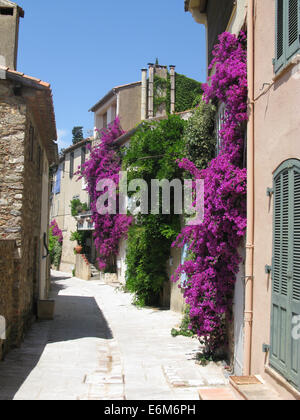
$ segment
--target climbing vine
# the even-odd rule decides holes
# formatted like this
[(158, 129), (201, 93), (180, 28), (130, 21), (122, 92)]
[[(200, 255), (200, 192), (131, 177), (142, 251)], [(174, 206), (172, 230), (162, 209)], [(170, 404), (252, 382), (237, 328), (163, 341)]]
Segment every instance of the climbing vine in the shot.
[(57, 223), (56, 220), (53, 220), (50, 225), (49, 230), (49, 249), (51, 265), (54, 265), (57, 270), (58, 270), (60, 265), (62, 253), (63, 236), (62, 232), (59, 228)]
[(176, 85), (175, 92), (176, 97), (175, 110), (177, 112), (182, 112), (191, 109), (196, 105), (195, 100), (197, 101), (203, 92), (202, 84), (195, 80), (187, 77), (176, 72), (176, 77), (175, 81)]
[[(179, 74), (175, 72), (175, 112), (183, 112), (187, 110), (191, 109), (198, 105), (201, 99), (203, 93), (202, 84), (194, 79), (189, 78), (184, 75)], [(154, 76), (154, 116), (163, 104), (165, 107), (168, 114), (170, 111), (171, 99), (170, 101), (171, 89), (170, 73), (168, 71), (166, 79), (157, 75)]]
[[(171, 215), (163, 215), (161, 209), (162, 203), (160, 202), (160, 214), (139, 214), (135, 222), (129, 229), (127, 256), (127, 287), (129, 291), (135, 294), (137, 304), (142, 305), (157, 303), (165, 281), (167, 281), (166, 263), (170, 253), (171, 244), (181, 229), (179, 215), (175, 215), (171, 199)], [(169, 116), (169, 118), (160, 122), (148, 122), (143, 124), (132, 138), (123, 160), (123, 168), (128, 171), (128, 182), (135, 179), (144, 179), (150, 187), (152, 179), (164, 179), (171, 180), (182, 177), (182, 172), (176, 163), (177, 159), (183, 157), (184, 150), (183, 135), (186, 122), (177, 116)], [(149, 196), (149, 209), (152, 204)]]
[(115, 145), (115, 140), (123, 134), (118, 117), (108, 128), (99, 132), (99, 144), (93, 148), (89, 145), (90, 153), (90, 157), (79, 169), (77, 173), (80, 179), (84, 176), (88, 185), (87, 189), (90, 196), (91, 202), (92, 219), (95, 225), (94, 237), (95, 239), (95, 246), (98, 252), (98, 265), (100, 270), (104, 270), (109, 266), (113, 265), (113, 261), (118, 252), (119, 242), (122, 237), (126, 237), (132, 218), (125, 215), (119, 214), (99, 214), (97, 207), (97, 200), (108, 190), (102, 191), (97, 191), (97, 186), (100, 181), (110, 179), (117, 187), (119, 184), (119, 173), (121, 169), (121, 163), (120, 156)]
[(204, 86), (204, 98), (206, 102), (224, 103), (226, 108), (225, 116), (220, 134), (222, 139), (221, 153), (212, 160), (207, 169), (200, 170), (189, 159), (184, 159), (179, 163), (180, 167), (190, 172), (195, 179), (204, 179), (205, 189), (204, 203), (205, 209), (204, 221), (201, 225), (185, 227), (177, 238), (173, 245), (183, 247), (186, 243), (194, 257), (178, 268), (176, 278), (185, 272), (188, 278), (184, 294), (186, 302), (190, 307), (191, 329), (195, 330), (200, 339), (204, 339), (208, 350), (213, 352), (219, 347), (226, 343), (225, 323), (232, 306), (236, 278), (241, 260), (238, 249), (245, 234), (246, 226), (246, 169), (242, 169), (242, 160), (244, 147), (244, 131), (247, 118), (247, 66), (246, 37), (243, 32), (238, 37), (226, 32), (221, 35), (213, 53), (214, 57), (211, 65), (215, 71), (208, 84)]
[(206, 104), (202, 99), (198, 107), (193, 112), (193, 114), (187, 122), (184, 134), (185, 152), (185, 158), (193, 162), (198, 169), (206, 169), (210, 161), (214, 158), (216, 150), (215, 129), (215, 114), (216, 108), (210, 104)]

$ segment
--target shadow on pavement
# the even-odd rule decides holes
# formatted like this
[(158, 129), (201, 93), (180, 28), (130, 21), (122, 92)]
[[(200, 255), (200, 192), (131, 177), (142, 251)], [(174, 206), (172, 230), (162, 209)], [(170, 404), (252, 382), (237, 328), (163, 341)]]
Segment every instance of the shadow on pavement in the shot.
[(59, 292), (68, 287), (59, 283), (60, 281), (69, 279), (65, 277), (60, 278), (56, 277), (52, 284), (51, 294), (53, 299), (55, 299), (55, 317), (53, 321), (38, 321), (32, 325), (31, 329), (29, 330), (21, 347), (10, 351), (3, 362), (0, 362), (0, 400), (12, 400), (22, 385), (37, 365), (42, 355), (47, 344), (77, 340), (84, 338), (96, 338), (109, 340), (113, 338), (111, 330), (106, 320), (93, 297), (83, 297), (77, 296), (59, 295)]

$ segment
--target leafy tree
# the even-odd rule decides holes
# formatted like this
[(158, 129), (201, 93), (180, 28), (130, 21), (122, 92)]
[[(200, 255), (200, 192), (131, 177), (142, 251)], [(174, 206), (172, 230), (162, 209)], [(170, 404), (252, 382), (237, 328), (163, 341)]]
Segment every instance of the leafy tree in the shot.
[[(166, 269), (166, 263), (170, 253), (170, 246), (180, 230), (180, 216), (174, 214), (174, 200), (171, 198), (171, 215), (163, 215), (161, 210), (162, 204), (160, 199), (160, 215), (138, 215), (135, 225), (130, 226), (128, 238), (127, 267), (127, 287), (130, 292), (135, 293), (136, 303), (141, 306), (158, 302), (159, 295), (163, 287), (164, 282), (168, 280)], [(135, 179), (144, 179), (150, 187), (152, 179), (166, 179), (170, 181), (177, 178), (181, 178), (182, 173), (175, 161), (183, 157), (184, 151), (183, 135), (186, 122), (177, 116), (169, 116), (169, 118), (160, 122), (150, 122), (144, 123), (133, 137), (123, 159), (123, 168), (128, 171), (128, 181)], [(149, 209), (151, 204), (150, 189), (149, 187)]]
[(73, 144), (76, 144), (84, 140), (83, 129), (83, 127), (81, 126), (77, 126), (73, 128), (72, 132), (73, 138), (72, 140)]
[(185, 157), (195, 164), (198, 169), (205, 169), (208, 165), (210, 161), (214, 158), (215, 154), (216, 139), (215, 134), (215, 108), (212, 104), (207, 104), (202, 100), (199, 105), (193, 113), (192, 117), (188, 120), (184, 135), (184, 141), (186, 145), (185, 153)]

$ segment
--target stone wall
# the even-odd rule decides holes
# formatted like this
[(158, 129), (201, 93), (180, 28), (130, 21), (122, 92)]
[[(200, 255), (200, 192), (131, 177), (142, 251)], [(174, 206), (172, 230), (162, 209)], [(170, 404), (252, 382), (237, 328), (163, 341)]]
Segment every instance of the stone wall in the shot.
[[(41, 217), (43, 150), (37, 127), (22, 96), (16, 96), (12, 86), (10, 82), (0, 80), (0, 240), (9, 241), (15, 241), (19, 258), (19, 265), (15, 263), (15, 268), (19, 267), (18, 275), (15, 279), (14, 298), (13, 302), (14, 308), (14, 321), (15, 333), (14, 344), (21, 341), (26, 330), (36, 314), (39, 288), (39, 273), (41, 238)], [(4, 295), (6, 287), (3, 281), (0, 288), (0, 295)], [(0, 269), (4, 265), (10, 263), (2, 260)]]
[(19, 248), (21, 244), (21, 235), (22, 221), (21, 217), (22, 211), (23, 185), (24, 159), (24, 147), (26, 127), (26, 107), (23, 101), (14, 97), (11, 85), (7, 82), (1, 81), (0, 84), (0, 239), (16, 240)]
[(8, 348), (18, 344), (18, 329), (17, 325), (18, 309), (18, 299), (16, 298), (17, 294), (19, 275), (20, 262), (18, 256), (16, 242), (12, 240), (0, 240), (0, 317), (5, 318), (6, 330), (6, 339), (2, 341), (0, 335), (0, 361), (8, 349)]

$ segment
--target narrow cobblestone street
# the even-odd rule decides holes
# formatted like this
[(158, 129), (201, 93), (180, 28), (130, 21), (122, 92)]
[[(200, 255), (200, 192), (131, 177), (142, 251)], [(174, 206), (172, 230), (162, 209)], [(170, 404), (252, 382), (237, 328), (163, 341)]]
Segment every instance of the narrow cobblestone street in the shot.
[(172, 338), (170, 330), (181, 322), (181, 315), (170, 311), (151, 309), (139, 309), (131, 304), (132, 296), (98, 281), (88, 282), (69, 277), (64, 273), (53, 272), (52, 297), (56, 299), (55, 321), (38, 322), (33, 325), (20, 349), (12, 350), (0, 365), (0, 400), (12, 399), (19, 400), (186, 400), (199, 400), (198, 391), (199, 387), (222, 386), (227, 384), (220, 366), (210, 365), (204, 368), (195, 364), (195, 355), (199, 350), (198, 340), (182, 337)]

